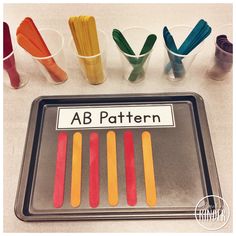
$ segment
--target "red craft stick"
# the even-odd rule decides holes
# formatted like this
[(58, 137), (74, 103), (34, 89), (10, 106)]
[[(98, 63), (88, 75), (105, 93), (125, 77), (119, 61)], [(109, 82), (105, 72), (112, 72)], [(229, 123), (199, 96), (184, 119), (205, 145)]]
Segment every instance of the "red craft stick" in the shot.
[(63, 205), (64, 197), (64, 185), (65, 179), (66, 161), (66, 157), (67, 141), (68, 137), (66, 132), (60, 132), (58, 136), (57, 152), (56, 169), (54, 183), (54, 191), (53, 196), (54, 206), (55, 208), (59, 208)]
[(126, 131), (124, 134), (124, 145), (125, 163), (126, 183), (126, 191), (127, 201), (128, 205), (132, 206), (136, 205), (137, 201), (136, 182), (135, 166), (134, 151), (133, 135), (131, 131)]
[(3, 66), (4, 68), (7, 72), (9, 76), (10, 82), (12, 87), (16, 89), (19, 88), (20, 84), (20, 78), (19, 74), (16, 69), (15, 62), (15, 60), (13, 50), (11, 38), (10, 31), (8, 24), (5, 22), (3, 22), (3, 28), (4, 32), (3, 36), (3, 54), (4, 58), (5, 58), (12, 53), (13, 54), (3, 61)]
[(96, 208), (98, 206), (99, 202), (99, 137), (97, 133), (93, 132), (90, 135), (90, 165), (89, 184), (89, 199), (90, 205), (92, 208)]

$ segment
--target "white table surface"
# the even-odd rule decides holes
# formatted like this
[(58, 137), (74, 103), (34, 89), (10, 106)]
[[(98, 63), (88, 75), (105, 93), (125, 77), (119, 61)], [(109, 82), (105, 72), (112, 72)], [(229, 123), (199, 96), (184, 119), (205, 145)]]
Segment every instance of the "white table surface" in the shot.
[[(148, 231), (157, 232), (207, 232), (194, 220), (169, 220), (123, 221), (67, 222), (29, 223), (23, 222), (16, 218), (14, 211), (14, 204), (24, 145), (29, 114), (32, 101), (37, 97), (43, 95), (66, 95), (99, 94), (144, 93), (179, 92), (192, 91), (198, 93), (204, 98), (215, 156), (223, 197), (232, 208), (232, 74), (224, 81), (218, 82), (206, 78), (205, 74), (209, 60), (208, 55), (213, 53), (208, 46), (198, 55), (193, 64), (186, 79), (178, 83), (173, 83), (167, 80), (162, 76), (164, 52), (162, 40), (162, 30), (164, 25), (188, 24), (194, 26), (200, 18), (205, 19), (214, 28), (222, 24), (232, 23), (232, 6), (228, 4), (220, 4), (214, 5), (204, 4), (176, 5), (172, 4), (142, 5), (135, 4), (131, 5), (97, 4), (90, 5), (86, 4), (66, 4), (62, 5), (46, 4), (33, 5), (25, 4), (9, 4), (4, 6), (4, 20), (9, 23), (12, 32), (14, 33), (19, 23), (27, 16), (32, 17), (39, 28), (47, 27), (57, 29), (65, 36), (67, 42), (71, 34), (67, 22), (69, 16), (78, 15), (92, 15), (96, 17), (97, 27), (109, 34), (109, 39), (107, 56), (108, 60), (108, 79), (102, 84), (98, 86), (89, 85), (75, 70), (68, 68), (69, 81), (62, 85), (55, 86), (46, 82), (36, 67), (30, 67), (27, 72), (31, 80), (26, 87), (15, 91), (4, 86), (4, 231), (11, 232), (144, 232)], [(113, 28), (122, 29), (136, 25), (144, 27), (157, 34), (158, 38), (156, 46), (151, 58), (146, 80), (138, 84), (131, 84), (121, 78), (121, 74), (119, 53), (111, 38), (111, 32)], [(229, 222), (221, 231), (228, 232), (232, 230), (232, 217)], [(210, 38), (209, 44), (213, 42)]]

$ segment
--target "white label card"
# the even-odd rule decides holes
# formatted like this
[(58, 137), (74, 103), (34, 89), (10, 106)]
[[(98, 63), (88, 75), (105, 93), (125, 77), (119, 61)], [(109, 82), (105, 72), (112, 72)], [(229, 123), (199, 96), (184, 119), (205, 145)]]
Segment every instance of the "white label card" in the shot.
[(71, 129), (91, 129), (120, 128), (127, 127), (131, 128), (140, 127), (175, 127), (174, 113), (172, 104), (161, 104), (157, 105), (152, 105), (120, 106), (116, 106), (110, 107), (106, 106), (92, 107), (58, 107), (57, 115), (56, 130)]

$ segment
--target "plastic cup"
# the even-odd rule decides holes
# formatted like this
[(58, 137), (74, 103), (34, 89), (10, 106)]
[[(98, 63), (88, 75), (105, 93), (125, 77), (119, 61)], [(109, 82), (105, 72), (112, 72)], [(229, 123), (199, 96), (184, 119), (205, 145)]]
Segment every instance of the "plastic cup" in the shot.
[(43, 57), (38, 57), (32, 56), (32, 57), (38, 66), (38, 67), (47, 80), (49, 82), (53, 84), (61, 84), (65, 82), (68, 78), (68, 77), (65, 70), (66, 66), (66, 63), (63, 50), (64, 46), (64, 37), (57, 31), (53, 29), (50, 29), (46, 28), (44, 29), (40, 29), (39, 31), (45, 43), (51, 54), (51, 56)]
[[(186, 55), (176, 53), (170, 50), (164, 43), (166, 50), (166, 54), (164, 68), (164, 73), (166, 74), (168, 79), (172, 81), (179, 81), (186, 77), (187, 74), (194, 60), (197, 55), (201, 50), (203, 45), (203, 42), (202, 42), (188, 54)], [(192, 30), (193, 28), (188, 26), (184, 26), (180, 25), (181, 26), (176, 26), (169, 28), (169, 30), (175, 42), (177, 48), (179, 48), (189, 34)]]
[(13, 45), (13, 51), (3, 58), (4, 84), (5, 85), (10, 88), (14, 89), (18, 89), (23, 87), (28, 83), (29, 79), (29, 78), (25, 72), (25, 70), (23, 62), (24, 55), (22, 55), (22, 50), (17, 45), (13, 39), (12, 41)]
[(233, 61), (233, 53), (228, 52), (219, 47), (216, 43), (216, 37), (220, 35), (226, 35), (228, 39), (232, 44), (233, 42), (233, 29), (232, 24), (227, 24), (221, 26), (217, 28), (216, 29), (213, 35), (214, 43), (214, 48), (210, 49), (215, 53), (211, 56), (209, 63), (208, 70), (207, 68), (207, 73), (208, 77), (214, 80), (218, 80), (219, 81), (224, 80), (229, 77), (231, 77), (230, 72), (232, 71)]
[(103, 31), (99, 30), (96, 32), (98, 33), (98, 37), (100, 53), (95, 55), (89, 56), (79, 55), (76, 48), (73, 38), (71, 38), (70, 43), (69, 41), (71, 51), (75, 62), (74, 64), (77, 69), (78, 66), (82, 75), (88, 82), (89, 83), (93, 85), (97, 85), (103, 83), (106, 79), (107, 75), (106, 64), (106, 54), (107, 36)]
[(145, 79), (146, 73), (148, 66), (150, 57), (152, 50), (144, 54), (140, 54), (142, 48), (147, 38), (151, 33), (147, 29), (140, 27), (133, 27), (123, 30), (122, 33), (127, 41), (135, 54), (135, 55), (125, 53), (118, 48), (119, 49), (122, 67), (122, 77), (132, 83), (136, 83), (141, 81)]

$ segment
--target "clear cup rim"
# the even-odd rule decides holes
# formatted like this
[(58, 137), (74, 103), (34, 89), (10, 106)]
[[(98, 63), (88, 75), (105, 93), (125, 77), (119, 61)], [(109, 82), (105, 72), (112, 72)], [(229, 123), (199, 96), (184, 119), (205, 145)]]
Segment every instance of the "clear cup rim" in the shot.
[(5, 58), (4, 56), (3, 61), (4, 61), (8, 59), (14, 54), (14, 48), (11, 53), (9, 53)]
[(52, 28), (41, 28), (40, 27), (39, 32), (46, 31), (51, 31), (56, 33), (60, 36), (61, 40), (61, 47), (54, 53), (49, 56), (43, 57), (36, 57), (31, 55), (32, 58), (35, 59), (40, 60), (44, 60), (52, 58), (59, 54), (62, 50), (64, 46), (64, 38), (63, 36), (59, 31)]
[[(119, 51), (126, 56), (130, 58), (141, 58), (146, 56), (147, 55), (151, 54), (151, 53), (153, 50), (153, 48), (149, 51), (147, 53), (136, 55), (129, 54), (124, 52), (116, 45)], [(130, 26), (132, 27), (127, 27), (125, 28), (121, 31), (122, 33), (129, 30), (136, 29), (141, 29), (147, 32), (149, 36), (151, 33), (152, 35), (151, 31), (141, 26)]]
[(146, 53), (137, 55), (128, 54), (124, 52), (117, 46), (118, 49), (121, 53), (122, 54), (130, 58), (142, 58), (146, 56), (147, 55), (152, 54), (150, 53), (154, 50), (152, 49)]
[[(95, 55), (89, 56), (85, 56), (78, 54), (77, 50), (75, 45), (74, 45), (75, 49), (76, 50), (72, 50), (72, 54), (77, 57), (84, 59), (91, 59), (101, 56), (103, 54), (104, 54), (107, 44), (108, 40), (107, 38), (107, 34), (102, 30), (101, 29), (97, 29), (98, 34), (99, 33), (102, 33), (105, 37), (104, 36), (105, 40), (105, 47), (101, 48), (98, 49), (100, 49), (100, 53), (99, 53)], [(73, 36), (71, 36), (69, 42), (69, 46), (72, 47), (71, 45), (72, 43), (74, 44), (74, 41)]]
[[(179, 57), (183, 57), (185, 58), (190, 57), (194, 55), (196, 55), (200, 52), (203, 47), (205, 39), (201, 42), (201, 45), (196, 46), (199, 47), (198, 51), (193, 54), (192, 53), (186, 54), (179, 54), (174, 52), (167, 47), (164, 40), (163, 40), (164, 42), (163, 43), (165, 48), (172, 54)], [(178, 25), (175, 25), (169, 28), (169, 30), (173, 29), (174, 28), (180, 27), (189, 28), (191, 31), (193, 28), (194, 27), (187, 25), (182, 24)]]
[(232, 33), (233, 31), (233, 24), (231, 23), (224, 23), (226, 24), (222, 24), (216, 27), (215, 26), (214, 33), (223, 28), (228, 27), (232, 27)]

